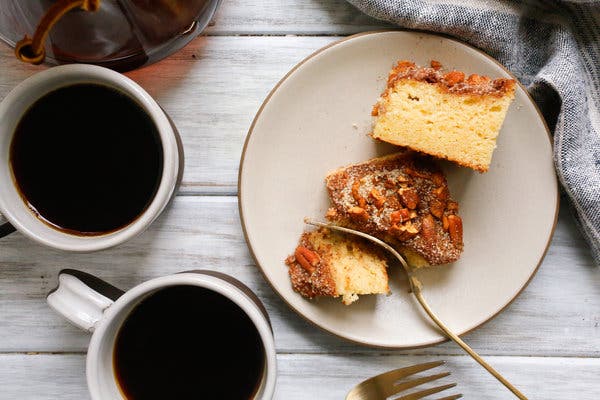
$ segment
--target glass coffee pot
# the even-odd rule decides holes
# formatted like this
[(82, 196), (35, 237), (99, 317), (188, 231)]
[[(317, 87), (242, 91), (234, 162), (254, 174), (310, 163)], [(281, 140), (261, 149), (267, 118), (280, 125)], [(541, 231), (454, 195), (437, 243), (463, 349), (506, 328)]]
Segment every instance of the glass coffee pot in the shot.
[(216, 12), (219, 0), (38, 0), (34, 1), (12, 0), (0, 0), (0, 38), (16, 49), (15, 53), (22, 61), (38, 64), (44, 61), (57, 64), (80, 62), (99, 65), (121, 71), (130, 70), (159, 60), (178, 50), (202, 32)]

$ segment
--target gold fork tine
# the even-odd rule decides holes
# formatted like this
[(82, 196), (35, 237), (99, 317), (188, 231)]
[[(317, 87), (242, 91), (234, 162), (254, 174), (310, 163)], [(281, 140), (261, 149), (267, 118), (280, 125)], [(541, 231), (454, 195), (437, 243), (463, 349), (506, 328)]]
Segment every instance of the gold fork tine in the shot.
[(451, 384), (449, 384), (436, 387), (409, 394), (405, 396), (399, 397), (393, 400), (417, 400), (430, 395), (436, 393), (443, 391), (456, 386), (456, 382)]
[[(377, 381), (377, 384), (393, 387), (396, 381), (427, 370), (435, 368), (444, 364), (444, 361), (438, 361), (434, 362), (430, 362), (402, 368), (386, 372), (371, 378), (363, 382), (371, 381), (373, 382)], [(397, 393), (397, 392), (391, 392), (388, 396), (392, 394)]]
[(454, 400), (462, 398), (464, 396), (461, 394), (456, 394), (458, 395), (453, 395), (438, 399), (436, 400)]
[(410, 388), (448, 376), (449, 372), (442, 373), (414, 379), (409, 381), (396, 384), (399, 380), (443, 365), (445, 361), (435, 361), (402, 368), (386, 372), (368, 379), (355, 386), (348, 394), (346, 399), (384, 399), (388, 397)]
[(446, 372), (437, 374), (411, 380), (406, 382), (402, 382), (394, 386), (397, 391), (394, 394), (419, 385), (436, 380), (449, 376), (451, 372)]
[(392, 378), (393, 382), (406, 377), (441, 366), (446, 362), (442, 361), (433, 361), (435, 362), (430, 362), (419, 364), (390, 371), (380, 375), (381, 376), (385, 375)]

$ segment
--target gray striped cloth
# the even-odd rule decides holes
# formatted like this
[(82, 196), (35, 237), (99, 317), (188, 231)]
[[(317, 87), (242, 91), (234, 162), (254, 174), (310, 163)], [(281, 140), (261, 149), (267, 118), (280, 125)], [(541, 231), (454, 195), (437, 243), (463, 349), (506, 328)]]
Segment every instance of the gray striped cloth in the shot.
[(478, 47), (497, 59), (515, 74), (528, 90), (541, 109), (550, 128), (554, 133), (554, 160), (557, 173), (565, 193), (569, 197), (577, 222), (590, 245), (595, 262), (600, 267), (600, 27), (600, 2), (591, 1), (531, 0), (471, 0), (458, 3), (451, 0), (348, 0), (355, 6), (370, 16), (408, 28), (445, 33)]

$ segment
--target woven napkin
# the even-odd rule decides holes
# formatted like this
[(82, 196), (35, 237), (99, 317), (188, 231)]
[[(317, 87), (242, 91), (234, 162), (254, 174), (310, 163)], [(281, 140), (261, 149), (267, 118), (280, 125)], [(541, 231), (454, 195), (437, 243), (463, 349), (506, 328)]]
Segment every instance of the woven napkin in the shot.
[(577, 223), (590, 245), (595, 262), (600, 265), (600, 2), (593, 1), (477, 0), (458, 2), (446, 0), (347, 0), (370, 16), (408, 28), (445, 33), (482, 49), (501, 62), (519, 78), (537, 103), (554, 135), (554, 161), (556, 170), (564, 191), (569, 198)]

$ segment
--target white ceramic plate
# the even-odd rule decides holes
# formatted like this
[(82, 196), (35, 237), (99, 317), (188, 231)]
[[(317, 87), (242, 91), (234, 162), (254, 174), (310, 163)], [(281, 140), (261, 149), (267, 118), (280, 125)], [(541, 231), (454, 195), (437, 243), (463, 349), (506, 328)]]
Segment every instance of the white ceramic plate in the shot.
[[(339, 167), (394, 152), (394, 147), (377, 143), (368, 136), (372, 125), (371, 108), (384, 87), (388, 71), (398, 59), (408, 59), (427, 66), (431, 58), (440, 61), (445, 68), (497, 77), (512, 77), (498, 62), (476, 49), (444, 37), (416, 32), (388, 31), (355, 35), (320, 50), (303, 61), (285, 76), (266, 99), (250, 128), (241, 162), (239, 179), (240, 211), (247, 241), (257, 263), (272, 286), (295, 311), (323, 329), (344, 338), (366, 345), (396, 348), (427, 346), (443, 341), (444, 337), (434, 328), (411, 295), (401, 269), (393, 266), (389, 272), (392, 294), (388, 296), (363, 296), (353, 305), (345, 306), (338, 300), (324, 298), (308, 301), (292, 290), (284, 260), (293, 251), (304, 228), (303, 217), (322, 218), (329, 205), (323, 178), (328, 172)], [(455, 264), (420, 271), (425, 296), (438, 316), (459, 334), (475, 328), (499, 313), (522, 291), (534, 274), (547, 248), (555, 225), (558, 207), (558, 194), (549, 133), (537, 108), (522, 86), (518, 85), (500, 135), (489, 172), (482, 174), (446, 163), (442, 164), (447, 173), (452, 195), (459, 201), (464, 225), (465, 252)]]

